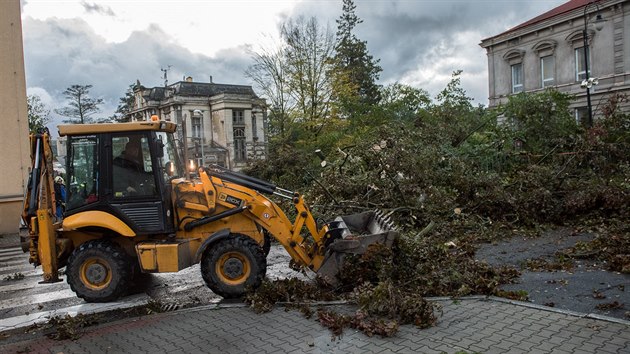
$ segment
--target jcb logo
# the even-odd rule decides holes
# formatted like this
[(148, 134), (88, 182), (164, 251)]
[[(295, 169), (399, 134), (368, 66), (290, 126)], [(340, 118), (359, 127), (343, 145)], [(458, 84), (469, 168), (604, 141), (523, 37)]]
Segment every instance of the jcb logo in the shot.
[(226, 200), (225, 200), (226, 202), (237, 206), (241, 204), (241, 200), (233, 197), (231, 196), (227, 196)]
[(219, 200), (225, 202), (232, 204), (237, 206), (241, 204), (241, 200), (237, 198), (227, 195), (224, 193), (220, 193), (219, 196)]

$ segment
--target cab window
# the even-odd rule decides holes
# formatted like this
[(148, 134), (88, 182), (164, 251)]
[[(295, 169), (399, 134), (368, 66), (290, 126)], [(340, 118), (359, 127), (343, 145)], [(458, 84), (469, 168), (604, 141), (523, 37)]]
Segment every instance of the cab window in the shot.
[(98, 138), (95, 136), (69, 136), (68, 179), (68, 187), (67, 210), (74, 209), (98, 201), (98, 171), (99, 167), (98, 150)]
[(114, 198), (141, 196), (153, 196), (157, 195), (155, 179), (153, 172), (149, 142), (147, 136), (141, 133), (128, 133), (121, 135), (112, 136), (112, 159), (113, 163), (112, 178)]

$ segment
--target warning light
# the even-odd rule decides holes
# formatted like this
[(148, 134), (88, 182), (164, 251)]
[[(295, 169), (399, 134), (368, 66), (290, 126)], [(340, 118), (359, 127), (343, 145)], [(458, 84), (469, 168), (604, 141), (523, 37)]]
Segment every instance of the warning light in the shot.
[(151, 121), (154, 122), (156, 122), (160, 120), (158, 116), (159, 115), (152, 115), (151, 117)]

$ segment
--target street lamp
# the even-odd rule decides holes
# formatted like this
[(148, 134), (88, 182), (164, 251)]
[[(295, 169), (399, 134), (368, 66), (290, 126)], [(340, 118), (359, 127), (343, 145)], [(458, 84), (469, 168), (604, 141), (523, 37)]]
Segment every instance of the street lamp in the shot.
[(201, 154), (201, 158), (202, 164), (201, 162), (200, 166), (205, 166), (206, 164), (204, 151), (205, 139), (204, 128), (205, 130), (203, 119), (203, 111), (196, 109), (193, 113), (195, 116), (200, 118), (201, 122), (200, 141)]
[(590, 91), (591, 87), (598, 84), (598, 78), (589, 78), (589, 60), (588, 33), (587, 28), (589, 23), (587, 15), (588, 10), (593, 4), (596, 8), (597, 14), (593, 23), (597, 31), (600, 31), (603, 27), (604, 22), (606, 21), (599, 12), (599, 5), (594, 1), (587, 4), (584, 9), (584, 22), (583, 37), (584, 53), (585, 75), (585, 79), (581, 82), (581, 87), (586, 89), (587, 96), (588, 118), (587, 122), (589, 127), (592, 127), (593, 123), (592, 105), (591, 102)]

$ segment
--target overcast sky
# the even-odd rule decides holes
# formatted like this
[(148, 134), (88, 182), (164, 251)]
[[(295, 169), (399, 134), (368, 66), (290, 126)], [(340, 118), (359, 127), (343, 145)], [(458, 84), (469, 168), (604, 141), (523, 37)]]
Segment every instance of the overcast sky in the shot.
[[(62, 91), (72, 84), (93, 84), (92, 96), (104, 98), (103, 112), (96, 117), (111, 115), (129, 84), (139, 80), (145, 86), (163, 86), (161, 69), (170, 65), (169, 83), (180, 81), (184, 76), (192, 76), (195, 81), (208, 82), (211, 75), (214, 82), (251, 85), (243, 71), (252, 63), (248, 50), (257, 48), (266, 38), (277, 37), (279, 24), (288, 18), (300, 16), (317, 17), (320, 23), (336, 30), (335, 20), (342, 14), (342, 0), (132, 0), (100, 1), (22, 0), (22, 20), (28, 94), (38, 94), (52, 109), (64, 106)], [(478, 44), (482, 39), (495, 35), (553, 8), (568, 0), (355, 0), (356, 13), (364, 22), (356, 27), (356, 35), (367, 42), (370, 53), (381, 62), (381, 84), (399, 82), (427, 90), (434, 97), (448, 82), (453, 71), (463, 69), (462, 85), (476, 103), (486, 105), (488, 93), (486, 53)]]

